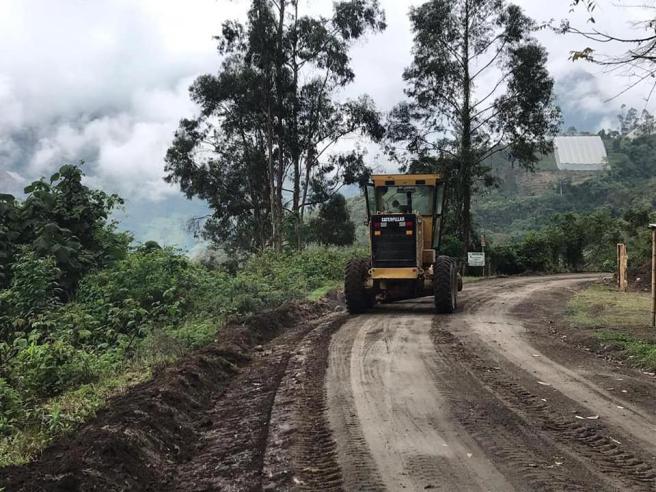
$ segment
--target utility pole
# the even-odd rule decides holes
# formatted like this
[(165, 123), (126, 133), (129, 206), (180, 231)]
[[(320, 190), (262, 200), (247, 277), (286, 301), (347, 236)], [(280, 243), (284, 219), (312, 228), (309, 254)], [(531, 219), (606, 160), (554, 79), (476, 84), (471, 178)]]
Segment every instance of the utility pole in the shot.
[(651, 321), (652, 328), (656, 328), (656, 224), (650, 224), (650, 228), (652, 232), (652, 275), (651, 282), (652, 304), (652, 323)]

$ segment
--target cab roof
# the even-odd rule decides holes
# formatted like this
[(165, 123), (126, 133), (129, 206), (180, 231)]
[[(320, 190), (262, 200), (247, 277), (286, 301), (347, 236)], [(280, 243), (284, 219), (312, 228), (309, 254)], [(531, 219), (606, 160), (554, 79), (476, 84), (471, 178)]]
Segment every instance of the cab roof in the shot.
[(437, 183), (442, 181), (440, 174), (384, 174), (380, 175), (373, 175), (372, 180), (375, 187), (384, 186), (390, 186), (401, 185), (401, 186), (426, 184), (427, 185), (436, 185)]

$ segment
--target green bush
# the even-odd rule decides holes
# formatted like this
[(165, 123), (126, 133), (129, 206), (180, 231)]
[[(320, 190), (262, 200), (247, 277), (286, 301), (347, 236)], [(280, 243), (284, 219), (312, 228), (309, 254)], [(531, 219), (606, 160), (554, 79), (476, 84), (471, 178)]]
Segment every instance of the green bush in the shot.
[(123, 202), (117, 195), (109, 195), (99, 190), (90, 189), (82, 184), (83, 174), (79, 166), (65, 165), (47, 181), (42, 179), (34, 182), (25, 188), (26, 198), (20, 202), (6, 195), (0, 196), (0, 244), (3, 239), (11, 241), (10, 247), (0, 246), (0, 288), (7, 286), (11, 280), (10, 267), (16, 260), (16, 255), (20, 248), (27, 248), (41, 258), (53, 257), (64, 274), (59, 279), (63, 297), (69, 299), (74, 293), (81, 277), (95, 269), (105, 267), (126, 254), (130, 238), (128, 234), (116, 232), (116, 224), (109, 219), (111, 211)]
[(75, 387), (94, 380), (98, 374), (98, 367), (93, 355), (75, 348), (60, 340), (51, 343), (39, 344), (33, 342), (19, 350), (11, 362), (10, 374), (16, 382), (15, 386), (19, 387), (29, 395), (38, 398), (50, 397), (60, 393), (66, 389)]
[(526, 270), (536, 272), (550, 272), (555, 270), (558, 266), (554, 259), (554, 246), (549, 237), (543, 234), (531, 232), (527, 234), (517, 246), (517, 257), (519, 264)]
[(497, 274), (506, 275), (512, 275), (521, 273), (524, 271), (524, 267), (520, 262), (514, 245), (505, 245), (503, 246), (497, 247), (490, 249), (490, 259), (495, 269)]
[(0, 378), (0, 434), (5, 435), (9, 433), (13, 429), (16, 419), (20, 413), (22, 408), (22, 402), (18, 393), (15, 389), (11, 387), (5, 379)]
[(25, 250), (23, 254), (19, 256), (12, 266), (12, 281), (9, 289), (0, 292), (0, 304), (5, 312), (18, 317), (31, 318), (36, 314), (57, 305), (57, 297), (60, 291), (57, 283), (61, 273), (53, 257), (38, 257), (33, 251)]
[(95, 328), (101, 330), (96, 335), (104, 341), (113, 341), (121, 334), (132, 336), (144, 327), (154, 323), (171, 324), (180, 322), (187, 316), (199, 282), (198, 277), (200, 268), (194, 265), (185, 257), (171, 250), (148, 249), (134, 252), (110, 267), (85, 277), (80, 284), (76, 301), (91, 318), (96, 321)]

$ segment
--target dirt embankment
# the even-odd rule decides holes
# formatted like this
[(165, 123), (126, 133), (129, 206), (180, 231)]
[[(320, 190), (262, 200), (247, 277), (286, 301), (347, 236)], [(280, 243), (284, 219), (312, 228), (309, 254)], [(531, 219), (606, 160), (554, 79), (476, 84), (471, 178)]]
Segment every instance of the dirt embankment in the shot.
[[(270, 418), (276, 394), (292, 356), (305, 336), (316, 331), (319, 346), (332, 326), (336, 326), (342, 314), (337, 302), (291, 304), (253, 316), (223, 329), (217, 342), (192, 354), (179, 364), (162, 370), (151, 381), (133, 388), (126, 394), (116, 398), (90, 422), (76, 433), (53, 444), (33, 463), (0, 470), (0, 487), (10, 491), (31, 490), (157, 490), (257, 489), (262, 487)], [(283, 483), (301, 479), (284, 472), (284, 462), (274, 462), (275, 451), (267, 459), (268, 470), (277, 472), (278, 477), (266, 479), (270, 483)], [(321, 401), (308, 394), (311, 405)], [(282, 457), (285, 443), (277, 443)], [(321, 389), (321, 372), (315, 385)], [(278, 423), (277, 435), (284, 435)]]

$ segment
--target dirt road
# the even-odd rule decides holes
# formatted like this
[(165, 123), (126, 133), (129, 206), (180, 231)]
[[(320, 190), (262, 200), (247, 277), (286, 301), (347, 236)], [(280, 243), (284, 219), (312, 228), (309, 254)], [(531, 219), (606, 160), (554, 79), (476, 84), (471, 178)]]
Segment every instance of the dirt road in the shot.
[(599, 277), (587, 275), (492, 280), (466, 286), (455, 315), (435, 316), (431, 298), (377, 307), (366, 315), (348, 317), (337, 299), (316, 304), (294, 304), (259, 314), (225, 328), (217, 341), (113, 400), (98, 416), (73, 434), (56, 441), (31, 464), (0, 469), (0, 489), (15, 491), (52, 490), (135, 490), (139, 491), (278, 490), (656, 490), (656, 378), (596, 355), (577, 345), (577, 333), (560, 318), (573, 290)]
[(565, 354), (567, 344), (543, 344), (527, 326), (538, 324), (546, 332), (550, 320), (537, 320), (529, 305), (546, 293), (563, 292), (596, 278), (590, 275), (495, 280), (467, 286), (456, 315), (434, 316), (430, 299), (382, 306), (369, 314), (350, 318), (332, 338), (326, 379), (328, 418), (337, 447), (337, 456), (346, 489), (428, 490), (577, 490), (656, 489), (656, 415), (647, 399), (636, 398), (625, 388), (635, 375), (579, 353)]

